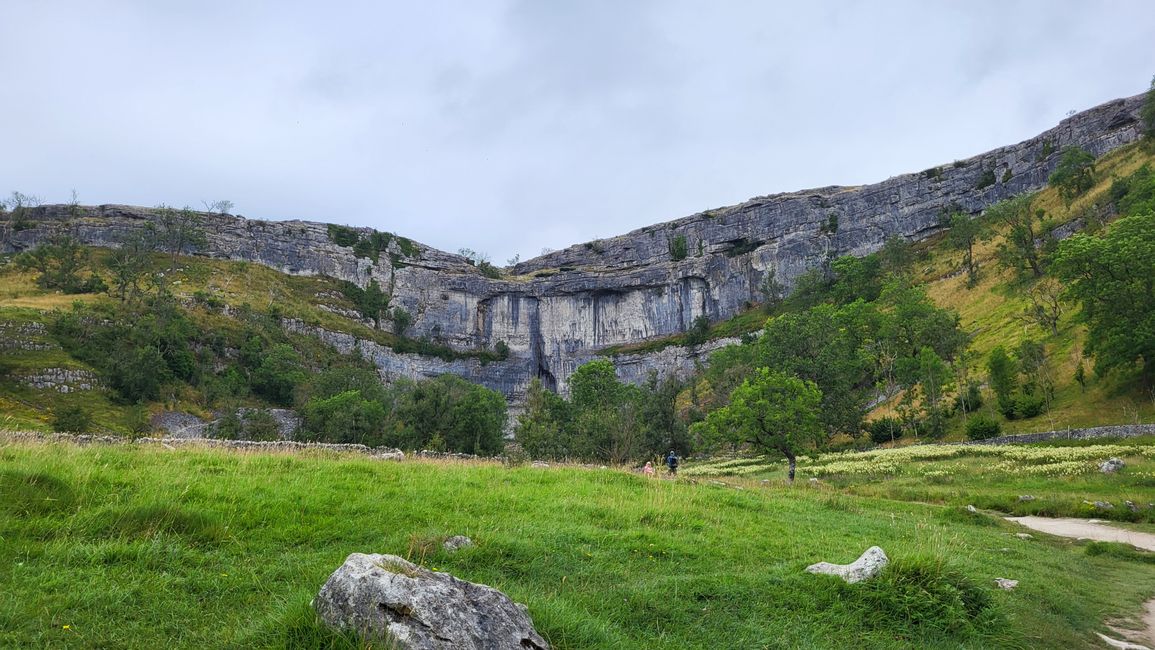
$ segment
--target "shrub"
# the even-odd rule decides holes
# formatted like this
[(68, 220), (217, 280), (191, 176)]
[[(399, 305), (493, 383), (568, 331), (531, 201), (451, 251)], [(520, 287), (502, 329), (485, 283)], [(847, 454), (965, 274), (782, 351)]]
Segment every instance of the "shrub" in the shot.
[(1016, 418), (1027, 419), (1035, 417), (1043, 413), (1046, 408), (1046, 400), (1044, 396), (1031, 394), (1019, 394), (1014, 401), (1014, 410)]
[(966, 428), (966, 434), (968, 439), (973, 440), (984, 440), (998, 436), (1001, 432), (1001, 426), (999, 422), (990, 416), (980, 414), (972, 417), (967, 421)]
[(354, 228), (332, 224), (328, 224), (327, 231), (329, 237), (332, 242), (339, 246), (346, 247), (351, 247), (355, 246), (360, 238), (359, 234)]
[(868, 423), (867, 428), (871, 440), (876, 444), (880, 444), (901, 438), (903, 435), (903, 429), (901, 421), (897, 418), (889, 417), (882, 417)]
[(996, 176), (994, 170), (984, 170), (976, 185), (976, 190), (982, 190), (996, 183)]
[(88, 410), (77, 404), (64, 404), (55, 409), (52, 425), (55, 431), (62, 432), (82, 433), (88, 431), (92, 425), (91, 416)]
[(671, 257), (674, 262), (683, 260), (688, 256), (688, 246), (686, 236), (679, 234), (670, 240), (669, 247)]
[(703, 314), (695, 318), (690, 328), (686, 334), (686, 341), (687, 345), (700, 345), (708, 340), (710, 323), (708, 316)]

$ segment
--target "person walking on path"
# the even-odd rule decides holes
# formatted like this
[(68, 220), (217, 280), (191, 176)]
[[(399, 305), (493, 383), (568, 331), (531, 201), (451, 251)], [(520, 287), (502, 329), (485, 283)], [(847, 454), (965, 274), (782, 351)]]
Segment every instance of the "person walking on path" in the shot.
[(673, 450), (671, 450), (665, 460), (667, 466), (669, 470), (670, 475), (676, 476), (679, 462), (678, 458)]

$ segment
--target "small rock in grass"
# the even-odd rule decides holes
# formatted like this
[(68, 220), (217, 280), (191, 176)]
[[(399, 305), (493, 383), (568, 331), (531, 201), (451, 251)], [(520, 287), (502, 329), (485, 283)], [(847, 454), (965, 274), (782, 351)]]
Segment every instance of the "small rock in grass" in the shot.
[(868, 549), (853, 563), (845, 565), (841, 565), (824, 562), (817, 563), (807, 567), (806, 571), (811, 573), (833, 575), (839, 576), (847, 582), (852, 584), (875, 577), (887, 566), (889, 560), (884, 551), (879, 546), (873, 546)]
[(768, 479), (762, 479), (760, 482), (761, 485), (768, 485), (770, 484), (770, 480)]
[(1007, 547), (1004, 547), (1000, 548), (1001, 553), (1002, 552), (1010, 552), (1011, 550), (1011, 549)]
[(1012, 590), (1018, 585), (1019, 581), (1010, 579), (1000, 578), (996, 578), (994, 581), (999, 588), (1006, 590)]
[(545, 462), (539, 461), (534, 461), (531, 465), (531, 467), (538, 468), (548, 468), (549, 464)]
[(1037, 498), (1032, 495), (1020, 495), (1017, 500), (1021, 502), (1026, 502), (1033, 501)]
[(1113, 509), (1114, 506), (1111, 503), (1102, 501), (1090, 501), (1084, 500), (1083, 503), (1087, 505), (1090, 505), (1098, 509)]
[(443, 548), (449, 552), (454, 552), (463, 548), (475, 546), (469, 537), (461, 535), (456, 535), (446, 539), (443, 543)]
[(1124, 460), (1117, 458), (1111, 458), (1099, 465), (1100, 472), (1105, 473), (1114, 473), (1125, 466)]
[(971, 513), (977, 513), (978, 511), (976, 507), (972, 505), (966, 505), (966, 510)]
[(1132, 512), (1138, 512), (1139, 508), (1134, 502), (1129, 500), (1125, 500), (1124, 505)]
[(1034, 539), (1033, 535), (1032, 535), (1028, 533), (1017, 533), (1016, 535), (1019, 539), (1026, 540), (1030, 540)]
[(808, 482), (811, 487), (817, 487), (819, 484), (819, 480), (816, 478), (810, 478)]

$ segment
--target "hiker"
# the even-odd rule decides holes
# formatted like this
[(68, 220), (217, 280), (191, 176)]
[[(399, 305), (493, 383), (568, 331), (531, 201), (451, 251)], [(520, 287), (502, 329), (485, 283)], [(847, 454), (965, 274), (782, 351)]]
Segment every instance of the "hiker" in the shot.
[(669, 469), (669, 473), (676, 476), (678, 464), (678, 458), (675, 454), (674, 450), (671, 450), (666, 458), (666, 463)]
[(644, 475), (649, 476), (655, 476), (655, 471), (651, 462), (648, 460), (642, 470)]

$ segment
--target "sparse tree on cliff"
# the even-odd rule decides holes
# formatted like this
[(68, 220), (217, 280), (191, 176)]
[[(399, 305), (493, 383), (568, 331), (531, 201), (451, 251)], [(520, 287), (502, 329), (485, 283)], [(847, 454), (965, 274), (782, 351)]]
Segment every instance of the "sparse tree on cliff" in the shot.
[(947, 240), (950, 245), (963, 253), (963, 262), (967, 272), (967, 287), (974, 287), (978, 280), (978, 266), (975, 261), (973, 249), (975, 245), (987, 238), (987, 230), (983, 221), (961, 212), (955, 212), (944, 217), (944, 221), (949, 228), (947, 235)]
[(171, 207), (162, 205), (157, 208), (157, 215), (154, 226), (155, 240), (160, 248), (171, 255), (170, 271), (175, 270), (178, 256), (186, 254), (207, 245), (207, 239), (199, 214), (187, 207), (178, 210)]

